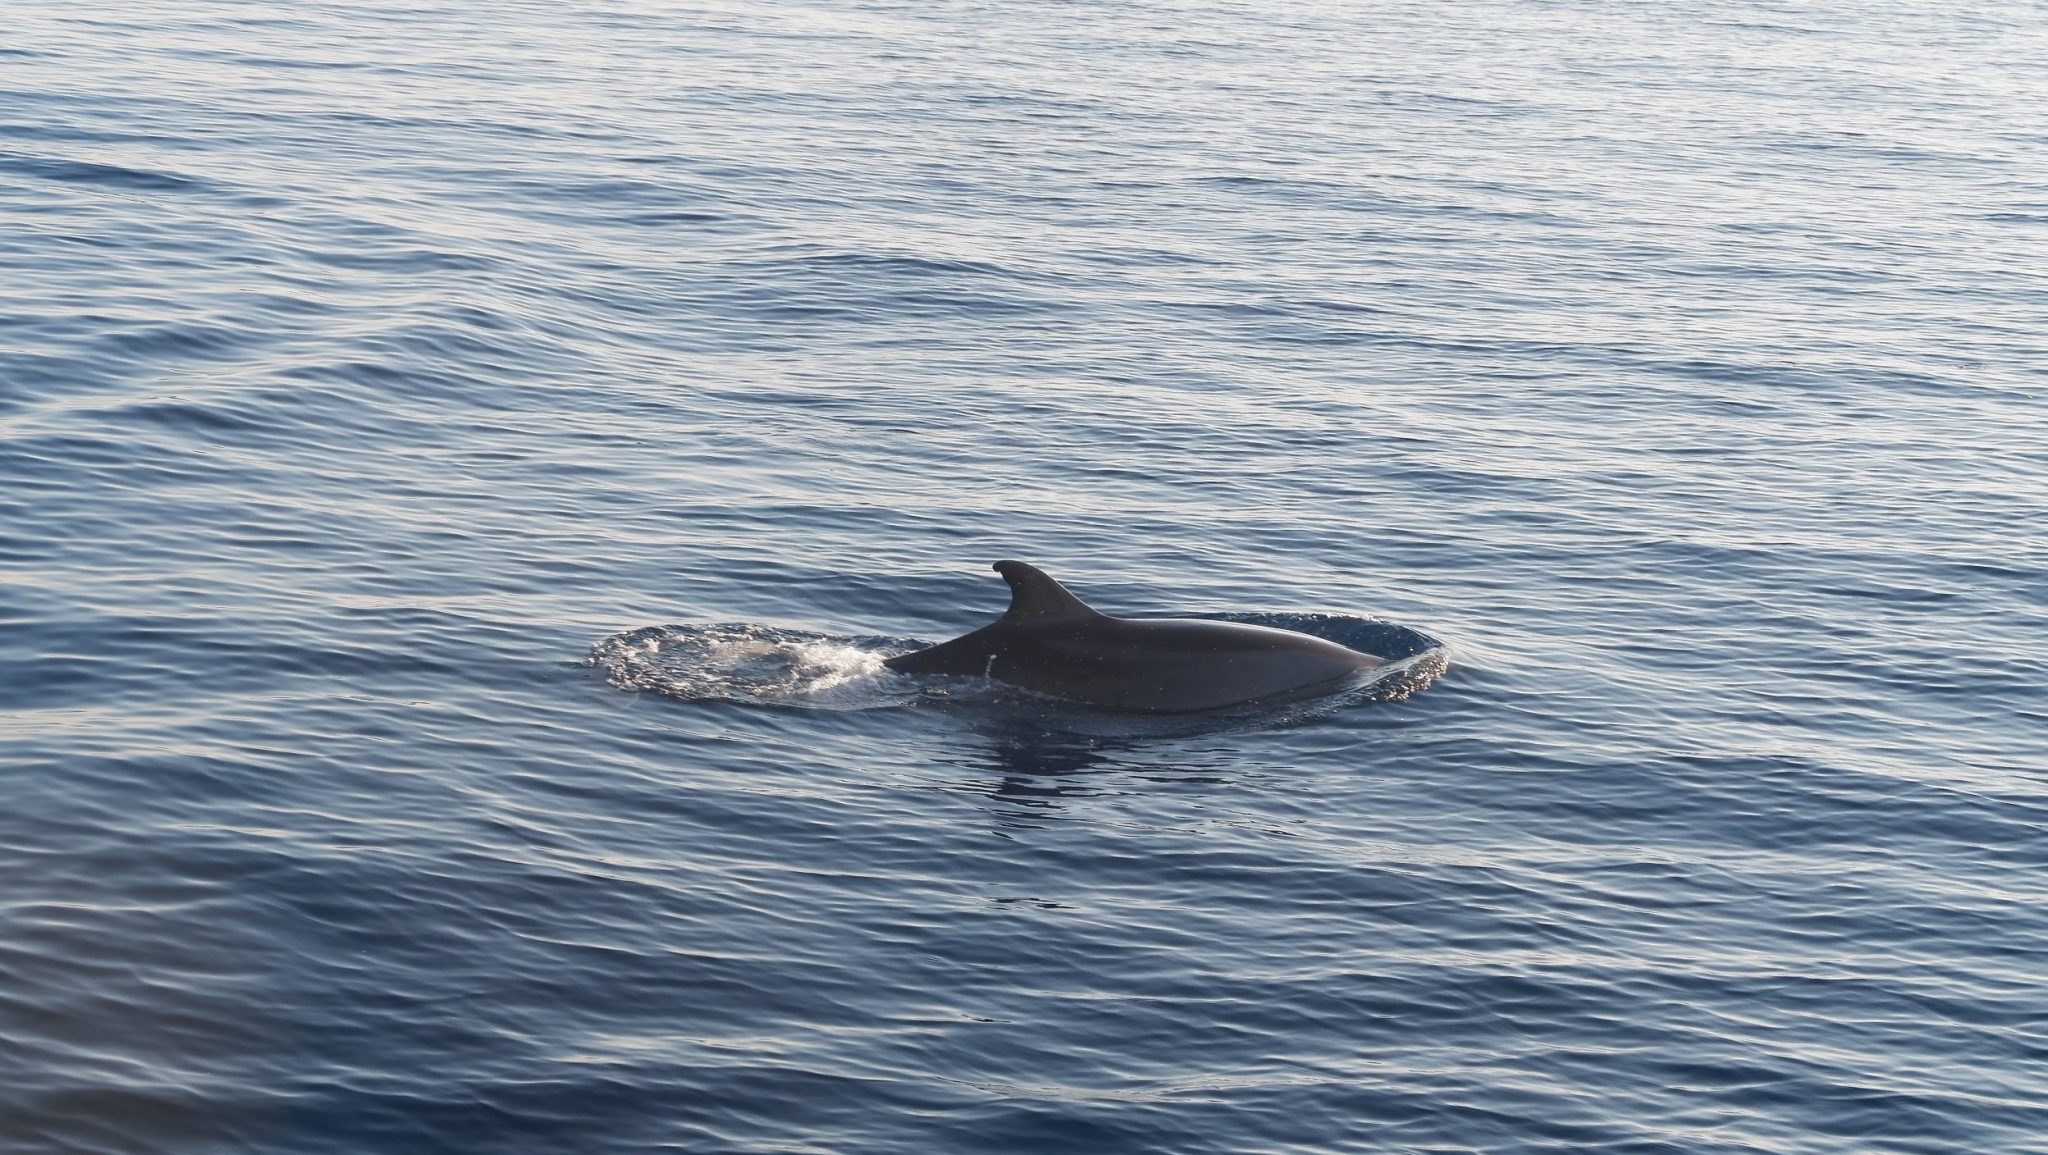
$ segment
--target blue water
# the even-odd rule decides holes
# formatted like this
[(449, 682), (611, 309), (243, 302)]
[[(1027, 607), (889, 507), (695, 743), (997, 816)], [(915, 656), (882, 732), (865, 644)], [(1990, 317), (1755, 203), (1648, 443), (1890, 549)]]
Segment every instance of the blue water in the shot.
[[(1914, 7), (1869, 0), (911, 3), (130, 4), (12, 0), (0, 28), (0, 1150), (151, 1153), (1132, 1152), (2016, 1153), (2048, 1151), (2048, 21), (2038, 3)], [(990, 561), (1031, 560), (1109, 613), (1233, 615), (1436, 645), (1434, 681), (1269, 716), (1143, 722), (904, 684), (876, 656), (981, 625), (1006, 603)]]

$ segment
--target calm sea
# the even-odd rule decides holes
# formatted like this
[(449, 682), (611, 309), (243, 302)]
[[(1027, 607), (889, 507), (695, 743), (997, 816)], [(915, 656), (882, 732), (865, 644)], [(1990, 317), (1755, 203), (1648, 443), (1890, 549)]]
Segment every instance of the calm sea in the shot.
[[(1623, 0), (519, 3), (10, 0), (0, 21), (0, 1151), (171, 1155), (1305, 1153), (2012, 1155), (2048, 1151), (2048, 8), (1823, 0)], [(876, 655), (976, 627), (1006, 604), (992, 560), (1030, 560), (1111, 613), (1245, 615), (1389, 644), (1448, 667), (1407, 694), (1357, 694), (1277, 716), (1127, 720), (894, 679)]]

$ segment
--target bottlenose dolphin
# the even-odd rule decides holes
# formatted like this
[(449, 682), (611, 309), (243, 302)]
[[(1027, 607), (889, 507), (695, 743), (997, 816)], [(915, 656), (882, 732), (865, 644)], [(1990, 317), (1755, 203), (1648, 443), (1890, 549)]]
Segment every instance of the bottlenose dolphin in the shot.
[(1327, 688), (1360, 671), (1384, 664), (1382, 659), (1300, 632), (1229, 622), (1192, 619), (1126, 619), (1107, 616), (1089, 607), (1048, 575), (1028, 564), (1007, 559), (992, 566), (1012, 588), (1010, 609), (994, 623), (942, 644), (886, 659), (885, 666), (901, 673), (982, 676), (1047, 694), (1111, 709), (1166, 713), (1199, 711), (1258, 700), (1307, 696), (1304, 692)]

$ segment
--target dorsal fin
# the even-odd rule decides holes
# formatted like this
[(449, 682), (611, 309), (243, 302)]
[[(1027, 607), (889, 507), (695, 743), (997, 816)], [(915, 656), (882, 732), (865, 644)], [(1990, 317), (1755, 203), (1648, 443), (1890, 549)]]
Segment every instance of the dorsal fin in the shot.
[(995, 562), (993, 567), (1012, 588), (1012, 602), (1002, 620), (1008, 622), (1050, 622), (1064, 620), (1082, 620), (1101, 616), (1045, 573), (1028, 564), (1012, 560)]

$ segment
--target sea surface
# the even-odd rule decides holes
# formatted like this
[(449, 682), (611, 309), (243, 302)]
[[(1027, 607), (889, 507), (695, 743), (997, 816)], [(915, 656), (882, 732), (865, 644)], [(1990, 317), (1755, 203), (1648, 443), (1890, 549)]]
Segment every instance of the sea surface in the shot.
[[(1597, 1155), (2015, 1155), (2048, 1152), (2048, 9), (2034, 0), (1951, 6), (1856, 0), (1314, 0), (333, 2), (9, 0), (0, 21), (0, 1151), (209, 1155), (1593, 1153)], [(1414, 677), (1284, 710), (1130, 718), (882, 670), (880, 657), (976, 628), (1006, 605), (996, 559), (1032, 561), (1111, 614), (1227, 616), (1312, 630), (1407, 660)]]

